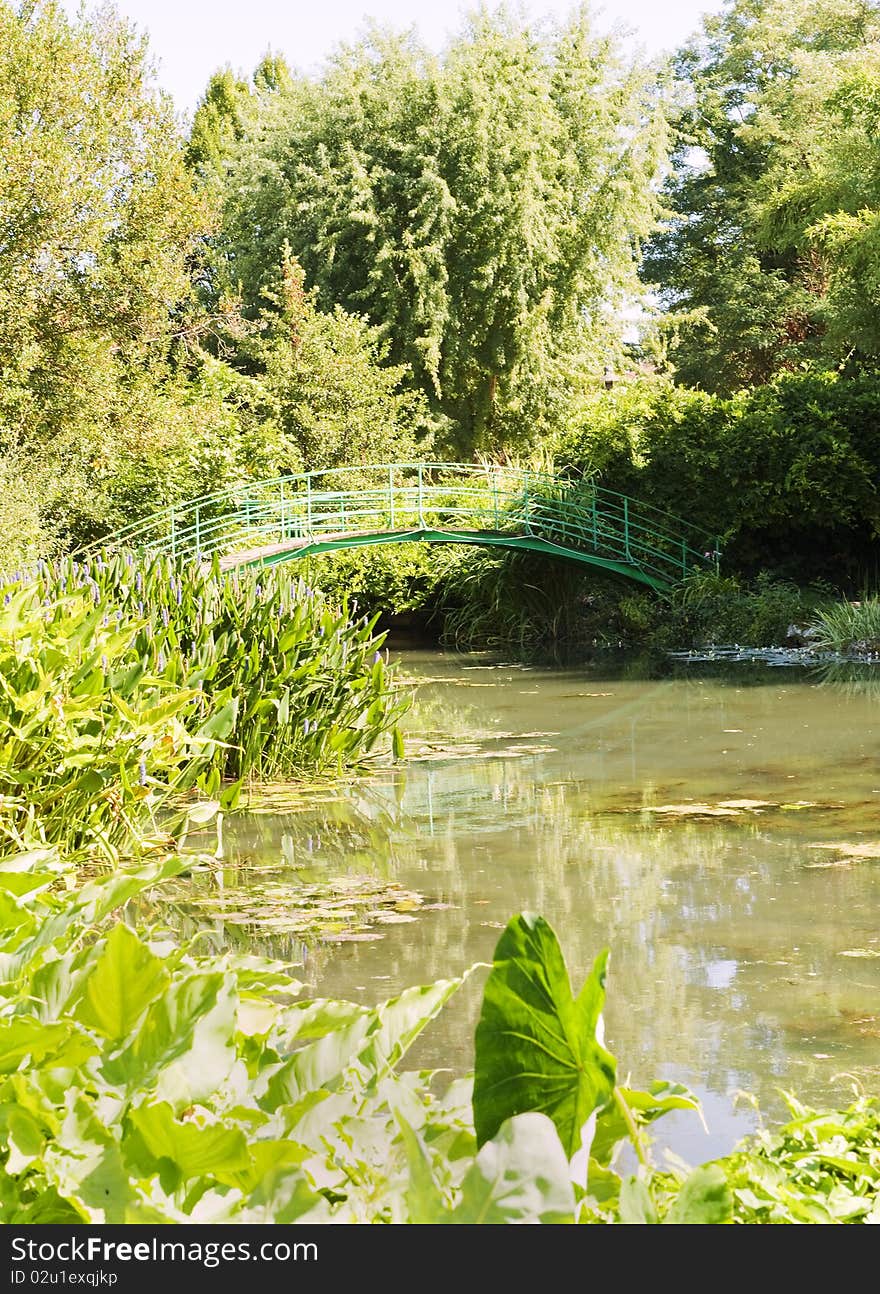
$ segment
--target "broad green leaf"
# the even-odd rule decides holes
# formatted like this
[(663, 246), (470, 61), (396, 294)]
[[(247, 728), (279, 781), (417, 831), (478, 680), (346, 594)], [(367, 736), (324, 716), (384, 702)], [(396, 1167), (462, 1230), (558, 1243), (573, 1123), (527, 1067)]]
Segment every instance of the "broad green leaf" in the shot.
[(364, 1044), (374, 1014), (364, 1009), (361, 1014), (345, 1025), (306, 1045), (257, 1085), (257, 1096), (264, 1092), (261, 1103), (268, 1110), (295, 1103), (311, 1090), (324, 1087), (333, 1090), (341, 1081), (343, 1073), (354, 1061)]
[(77, 1211), (84, 1220), (93, 1223), (119, 1223), (124, 1221), (127, 1202), (134, 1192), (134, 1185), (122, 1161), (119, 1144), (97, 1117), (89, 1100), (82, 1093), (71, 1103), (58, 1138), (46, 1148), (43, 1157), (44, 1170), (48, 1181)]
[(327, 999), (313, 999), (284, 1010), (271, 1037), (272, 1044), (279, 1050), (289, 1049), (294, 1040), (301, 1042), (322, 1037), (363, 1017), (370, 1010), (362, 1005), (343, 1000)]
[(404, 1118), (398, 1116), (398, 1123), (407, 1159), (408, 1179), (405, 1195), (408, 1222), (412, 1224), (430, 1224), (449, 1221), (449, 1209), (442, 1192), (434, 1177), (429, 1159), (422, 1139)]
[(168, 975), (161, 960), (150, 951), (126, 924), (117, 924), (108, 937), (102, 953), (83, 985), (83, 997), (77, 1005), (75, 1016), (84, 1024), (97, 1030), (110, 1040), (117, 1040), (129, 1035), (148, 1006), (160, 996), (168, 982)]
[(218, 800), (207, 800), (195, 803), (187, 808), (186, 815), (189, 822), (200, 826), (205, 825), (216, 818), (221, 806)]
[(46, 1023), (30, 1016), (17, 1015), (0, 1021), (0, 1073), (13, 1073), (26, 1059), (29, 1066), (37, 1066), (65, 1068), (77, 1066), (96, 1053), (97, 1049), (90, 1038), (70, 1020)]
[(324, 1087), (334, 1090), (355, 1066), (362, 1082), (378, 1081), (396, 1065), (416, 1038), (463, 981), (464, 977), (413, 988), (371, 1010), (354, 1004), (319, 1001), (285, 1013), (285, 1020), (297, 1029), (296, 1038), (321, 1035), (313, 1042), (303, 1047), (266, 1077), (264, 1103), (267, 1110), (296, 1102), (308, 1091)]
[(198, 730), (198, 735), (220, 741), (226, 740), (234, 730), (238, 713), (238, 700), (234, 698), (213, 713), (210, 717)]
[(166, 1100), (177, 1110), (212, 1096), (228, 1074), (234, 1060), (233, 1040), (236, 1002), (232, 976), (210, 972), (193, 974), (171, 985), (149, 1008), (133, 1040), (122, 1053), (104, 1062), (102, 1072), (107, 1082), (144, 1094), (153, 1093), (157, 1100)]
[(569, 1223), (574, 1221), (574, 1194), (570, 1179), (568, 1158), (552, 1121), (543, 1114), (525, 1113), (506, 1121), (496, 1137), (484, 1144), (462, 1182), (460, 1202), (446, 1220), (453, 1223)]
[(57, 878), (55, 874), (50, 872), (8, 872), (0, 871), (0, 890), (4, 890), (18, 897), (25, 895), (32, 897), (38, 893), (47, 889)]
[(248, 1146), (249, 1160), (247, 1167), (235, 1174), (235, 1185), (247, 1192), (254, 1191), (261, 1187), (268, 1193), (272, 1179), (277, 1177), (290, 1168), (300, 1166), (313, 1152), (293, 1141), (268, 1139), (251, 1141)]
[(596, 1038), (603, 1004), (607, 951), (600, 954), (577, 999), (573, 998), (568, 973), (555, 933), (542, 917), (526, 913), (512, 918), (497, 944), (493, 966), (486, 982), (476, 1036), (474, 1094), (474, 1122), (479, 1146), (489, 1141), (508, 1118), (529, 1111), (542, 1112), (552, 1119), (569, 1160), (582, 1149), (585, 1126), (592, 1112), (602, 1109), (611, 1099), (615, 1081), (615, 1061)]
[(619, 1212), (620, 1222), (624, 1224), (656, 1224), (660, 1220), (649, 1188), (645, 1181), (632, 1175), (621, 1182), (619, 1200)]
[(327, 1223), (333, 1221), (327, 1200), (312, 1188), (302, 1170), (292, 1166), (286, 1170), (271, 1173), (255, 1189), (247, 1200), (241, 1216), (245, 1221), (277, 1225), (296, 1223)]
[(723, 1169), (717, 1164), (708, 1164), (695, 1169), (684, 1182), (676, 1198), (664, 1219), (664, 1223), (677, 1224), (721, 1224), (733, 1222), (733, 1197)]
[(19, 1174), (41, 1155), (45, 1144), (45, 1131), (30, 1111), (15, 1106), (9, 1111), (6, 1123), (8, 1154), (4, 1168), (5, 1172), (14, 1175)]
[(150, 1155), (156, 1160), (170, 1159), (177, 1167), (184, 1182), (199, 1176), (208, 1176), (230, 1185), (235, 1184), (236, 1174), (247, 1169), (250, 1163), (247, 1141), (241, 1128), (228, 1127), (219, 1122), (200, 1124), (192, 1120), (178, 1120), (169, 1105), (164, 1102), (152, 1105), (142, 1105), (131, 1111), (129, 1117), (131, 1125), (139, 1134)]
[(359, 1054), (358, 1061), (365, 1068), (367, 1077), (379, 1079), (396, 1066), (423, 1030), (435, 1017), (472, 972), (472, 968), (462, 976), (408, 989), (396, 998), (388, 1000), (377, 1008), (375, 1023), (370, 1029), (368, 1044)]

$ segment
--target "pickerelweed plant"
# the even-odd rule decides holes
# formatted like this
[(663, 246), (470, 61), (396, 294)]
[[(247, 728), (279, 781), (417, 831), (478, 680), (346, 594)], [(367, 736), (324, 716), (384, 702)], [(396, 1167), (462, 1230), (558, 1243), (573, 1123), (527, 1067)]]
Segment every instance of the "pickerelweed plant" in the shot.
[[(210, 797), (218, 793), (221, 781), (343, 771), (390, 743), (401, 753), (397, 723), (408, 701), (391, 679), (372, 620), (354, 621), (285, 569), (224, 573), (159, 558), (144, 560), (120, 555), (42, 566), (26, 580), (0, 588), (0, 652), (4, 658), (0, 716), (5, 744), (0, 761), (0, 793), (15, 796), (27, 783), (29, 804), (45, 830), (60, 801), (74, 794), (99, 805), (104, 819), (112, 816), (120, 794), (145, 801), (163, 785), (175, 790), (198, 781)], [(98, 749), (105, 758), (101, 769), (93, 756)], [(67, 776), (81, 766), (81, 777)]]

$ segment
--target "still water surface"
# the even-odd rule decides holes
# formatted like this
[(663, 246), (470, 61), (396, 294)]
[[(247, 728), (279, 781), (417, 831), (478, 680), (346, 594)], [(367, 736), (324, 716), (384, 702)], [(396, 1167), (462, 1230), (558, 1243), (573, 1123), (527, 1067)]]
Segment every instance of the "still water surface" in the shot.
[[(690, 1114), (657, 1124), (658, 1139), (694, 1162), (722, 1153), (755, 1124), (754, 1111), (735, 1094), (752, 1093), (773, 1118), (783, 1115), (778, 1089), (789, 1089), (807, 1101), (849, 1103), (853, 1080), (880, 1091), (880, 678), (835, 678), (747, 663), (719, 678), (682, 665), (672, 677), (638, 677), (640, 666), (526, 667), (434, 652), (401, 654), (399, 667), (414, 682), (416, 701), (406, 723), (408, 762), (347, 787), (301, 798), (286, 812), (241, 818), (225, 845), (231, 864), (286, 856), (294, 879), (351, 873), (384, 875), (416, 890), (435, 908), (382, 929), (382, 939), (311, 950), (303, 974), (318, 994), (374, 1001), (490, 958), (501, 927), (518, 910), (539, 911), (555, 926), (577, 987), (597, 951), (610, 945), (605, 1040), (634, 1086), (658, 1077), (685, 1082), (701, 1096), (709, 1132)], [(409, 1056), (412, 1065), (469, 1069), (481, 981), (477, 975)], [(283, 936), (253, 929), (251, 946), (278, 956), (300, 955)]]

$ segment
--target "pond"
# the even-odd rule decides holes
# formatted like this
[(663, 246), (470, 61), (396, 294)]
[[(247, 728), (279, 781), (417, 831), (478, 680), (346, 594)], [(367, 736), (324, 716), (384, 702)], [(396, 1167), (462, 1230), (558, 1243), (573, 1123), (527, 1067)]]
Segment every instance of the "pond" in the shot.
[[(221, 881), (229, 894), (250, 886), (264, 907), (213, 916), (213, 929), (240, 946), (304, 961), (303, 975), (313, 993), (373, 1001), (490, 959), (500, 931), (511, 914), (528, 909), (542, 913), (556, 928), (577, 986), (600, 948), (611, 947), (605, 1035), (622, 1077), (639, 1086), (659, 1077), (686, 1083), (702, 1097), (708, 1133), (691, 1114), (657, 1125), (658, 1139), (695, 1163), (727, 1151), (756, 1121), (747, 1093), (773, 1118), (783, 1116), (780, 1088), (811, 1102), (848, 1104), (856, 1082), (880, 1090), (880, 678), (870, 672), (779, 668), (756, 663), (720, 668), (668, 662), (658, 671), (639, 662), (550, 667), (508, 664), (477, 655), (402, 653), (398, 665), (416, 690), (406, 727), (407, 761), (341, 788), (276, 789), (257, 812), (227, 825)], [(285, 893), (328, 876), (399, 884), (365, 931), (336, 934), (328, 913), (328, 941), (306, 950), (285, 919)], [(411, 1052), (411, 1065), (469, 1069), (482, 978), (477, 975)], [(344, 885), (335, 911), (347, 907)]]

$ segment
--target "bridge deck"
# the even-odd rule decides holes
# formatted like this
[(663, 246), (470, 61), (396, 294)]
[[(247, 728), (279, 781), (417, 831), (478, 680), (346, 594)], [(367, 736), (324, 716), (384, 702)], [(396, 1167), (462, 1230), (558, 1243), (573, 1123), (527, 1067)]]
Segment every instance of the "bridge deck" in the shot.
[(240, 483), (214, 494), (170, 506), (161, 512), (129, 524), (80, 554), (123, 548), (206, 564), (213, 557), (225, 572), (240, 566), (267, 566), (313, 554), (362, 546), (416, 542), (481, 545), (531, 551), (613, 571), (663, 592), (695, 570), (717, 568), (718, 545), (688, 522), (585, 480), (573, 480), (497, 464), (467, 464), (415, 462), (332, 468), (264, 481)]

